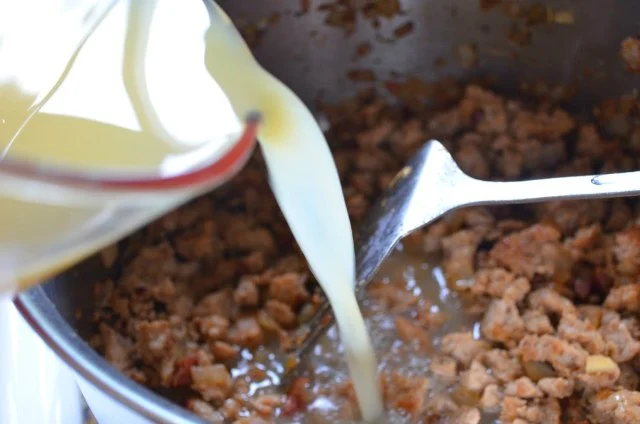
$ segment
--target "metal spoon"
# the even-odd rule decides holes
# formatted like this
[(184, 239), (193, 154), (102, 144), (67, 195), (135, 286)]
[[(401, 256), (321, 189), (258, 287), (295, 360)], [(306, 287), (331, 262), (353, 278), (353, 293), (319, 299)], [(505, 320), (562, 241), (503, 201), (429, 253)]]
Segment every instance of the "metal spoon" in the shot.
[[(362, 296), (362, 289), (372, 278), (382, 263), (401, 239), (416, 230), (432, 222), (444, 214), (456, 209), (470, 206), (530, 203), (557, 200), (592, 199), (635, 196), (640, 194), (640, 171), (611, 174), (554, 178), (512, 182), (492, 182), (475, 179), (465, 174), (457, 165), (450, 154), (440, 142), (432, 139), (422, 147), (396, 176), (385, 193), (373, 208), (362, 226), (356, 239), (357, 255), (356, 261), (357, 292)], [(300, 359), (333, 322), (329, 304), (325, 303), (308, 322), (299, 329), (304, 340), (290, 355)], [(284, 377), (293, 374), (290, 369)], [(287, 384), (287, 377), (282, 384)]]

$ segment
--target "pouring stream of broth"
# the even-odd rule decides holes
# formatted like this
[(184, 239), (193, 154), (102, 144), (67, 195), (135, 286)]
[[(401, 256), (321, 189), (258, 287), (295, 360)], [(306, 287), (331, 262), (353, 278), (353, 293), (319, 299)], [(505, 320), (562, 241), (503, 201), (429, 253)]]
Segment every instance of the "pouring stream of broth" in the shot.
[(259, 140), (269, 170), (271, 187), (290, 227), (314, 274), (328, 298), (337, 321), (356, 395), (363, 419), (369, 421), (376, 419), (382, 412), (382, 404), (377, 377), (377, 362), (366, 327), (355, 296), (355, 258), (352, 232), (340, 182), (333, 158), (318, 123), (303, 102), (287, 87), (260, 67), (228, 17), (215, 5), (211, 8), (212, 22), (208, 36), (208, 52), (230, 62), (226, 65), (209, 68), (212, 75), (224, 87), (238, 115), (242, 116), (253, 110), (262, 111), (264, 121), (259, 133)]

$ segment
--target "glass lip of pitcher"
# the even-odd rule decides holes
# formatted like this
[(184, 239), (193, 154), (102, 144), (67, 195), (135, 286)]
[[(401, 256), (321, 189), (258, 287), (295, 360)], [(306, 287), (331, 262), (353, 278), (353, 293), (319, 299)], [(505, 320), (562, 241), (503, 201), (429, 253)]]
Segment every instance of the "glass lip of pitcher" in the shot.
[(158, 192), (186, 190), (204, 185), (209, 186), (215, 186), (224, 182), (233, 175), (246, 163), (255, 145), (261, 116), (258, 112), (251, 112), (245, 119), (245, 125), (237, 140), (230, 149), (217, 159), (203, 166), (172, 175), (160, 175), (156, 173), (132, 174), (124, 172), (118, 175), (114, 173), (82, 171), (66, 169), (62, 166), (45, 165), (33, 161), (10, 158), (3, 158), (0, 162), (0, 176), (5, 175), (32, 182), (38, 182), (55, 185), (66, 190), (96, 190), (102, 192), (127, 193)]

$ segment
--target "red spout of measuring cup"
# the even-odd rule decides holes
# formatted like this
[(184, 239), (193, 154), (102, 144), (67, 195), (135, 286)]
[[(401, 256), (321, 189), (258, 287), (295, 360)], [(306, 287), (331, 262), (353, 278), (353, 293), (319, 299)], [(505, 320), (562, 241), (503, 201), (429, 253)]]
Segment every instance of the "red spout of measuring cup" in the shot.
[(205, 184), (213, 186), (226, 180), (236, 172), (245, 164), (253, 150), (257, 136), (258, 127), (261, 118), (259, 113), (253, 112), (246, 117), (244, 129), (237, 142), (225, 153), (215, 161), (202, 167), (179, 174), (167, 176), (149, 175), (150, 176), (123, 177), (112, 175), (91, 174), (84, 172), (66, 170), (61, 167), (52, 167), (25, 161), (10, 159), (0, 160), (0, 172), (20, 177), (68, 186), (101, 190), (124, 191), (153, 191), (176, 190), (184, 189)]

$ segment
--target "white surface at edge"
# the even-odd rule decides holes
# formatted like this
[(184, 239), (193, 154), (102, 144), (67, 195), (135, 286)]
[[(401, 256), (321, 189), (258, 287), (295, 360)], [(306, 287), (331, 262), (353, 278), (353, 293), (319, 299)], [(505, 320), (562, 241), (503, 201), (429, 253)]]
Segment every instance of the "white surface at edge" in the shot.
[(83, 395), (93, 415), (99, 424), (155, 424), (144, 417), (118, 402), (98, 389), (82, 377), (78, 376), (77, 381)]
[(72, 372), (46, 345), (24, 320), (13, 304), (9, 296), (0, 296), (0, 424), (78, 424), (83, 422), (79, 391)]

